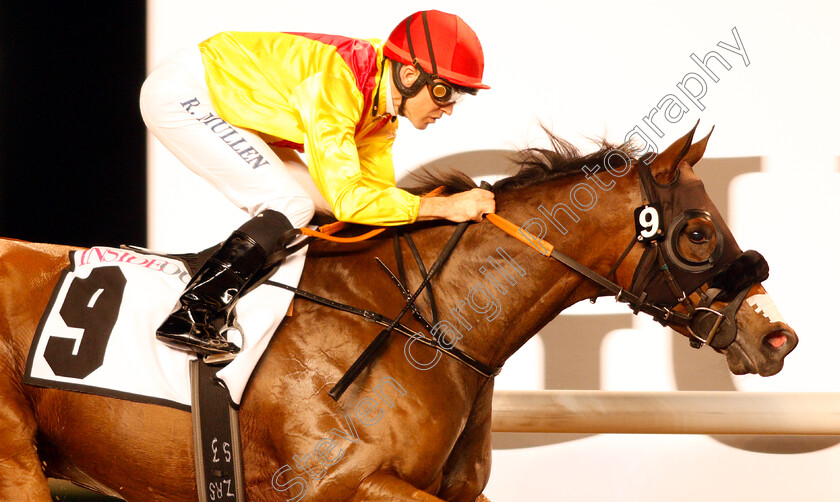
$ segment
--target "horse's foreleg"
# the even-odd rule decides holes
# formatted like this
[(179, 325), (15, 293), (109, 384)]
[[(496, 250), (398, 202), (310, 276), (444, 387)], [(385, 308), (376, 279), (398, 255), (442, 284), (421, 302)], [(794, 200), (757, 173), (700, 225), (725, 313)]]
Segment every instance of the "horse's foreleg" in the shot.
[(409, 483), (391, 474), (382, 472), (377, 472), (364, 479), (358, 488), (351, 502), (368, 502), (381, 501), (406, 502), (410, 501), (429, 502), (444, 502), (443, 500), (420, 490)]
[[(47, 480), (41, 468), (40, 460), (35, 447), (35, 423), (29, 411), (17, 399), (9, 399), (0, 409), (0, 469), (0, 500), (31, 501), (51, 501), (51, 496)], [(0, 399), (8, 398), (9, 394), (5, 391), (4, 386), (0, 383)]]
[(491, 445), (491, 424), (492, 412), (491, 405), (493, 389), (493, 382), (488, 382), (477, 397), (465, 427), (457, 441), (445, 464), (441, 486), (438, 494), (445, 500), (456, 502), (487, 502), (486, 498), (481, 495), (489, 479), (492, 450)]
[(47, 479), (41, 469), (34, 445), (9, 457), (4, 457), (8, 449), (4, 447), (3, 457), (0, 461), (0, 500), (33, 501), (52, 501)]

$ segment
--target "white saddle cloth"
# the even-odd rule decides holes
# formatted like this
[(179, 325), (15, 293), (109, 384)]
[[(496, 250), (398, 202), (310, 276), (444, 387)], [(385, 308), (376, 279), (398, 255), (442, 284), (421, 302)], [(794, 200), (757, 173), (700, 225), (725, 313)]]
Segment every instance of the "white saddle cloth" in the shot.
[[(96, 247), (82, 252), (71, 252), (71, 265), (62, 275), (38, 327), (27, 362), (25, 381), (34, 385), (72, 390), (188, 409), (191, 403), (188, 367), (192, 354), (173, 349), (156, 340), (155, 331), (176, 306), (189, 277), (186, 266), (175, 259), (120, 249)], [(242, 346), (242, 352), (217, 374), (228, 388), (233, 402), (238, 403), (254, 368), (288, 309), (293, 297), (291, 292), (269, 285), (261, 285), (240, 299), (235, 308), (243, 340), (230, 339)], [(271, 280), (296, 286), (304, 267), (306, 248), (287, 258)]]

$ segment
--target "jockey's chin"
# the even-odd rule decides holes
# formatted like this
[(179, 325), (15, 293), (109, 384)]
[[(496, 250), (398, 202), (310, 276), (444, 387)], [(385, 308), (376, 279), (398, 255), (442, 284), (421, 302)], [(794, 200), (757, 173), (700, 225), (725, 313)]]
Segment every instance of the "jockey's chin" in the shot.
[(421, 130), (426, 129), (429, 125), (434, 123), (444, 115), (451, 115), (454, 107), (454, 103), (444, 106), (437, 105), (431, 98), (429, 93), (420, 91), (416, 96), (406, 99), (403, 116), (409, 120), (416, 129)]

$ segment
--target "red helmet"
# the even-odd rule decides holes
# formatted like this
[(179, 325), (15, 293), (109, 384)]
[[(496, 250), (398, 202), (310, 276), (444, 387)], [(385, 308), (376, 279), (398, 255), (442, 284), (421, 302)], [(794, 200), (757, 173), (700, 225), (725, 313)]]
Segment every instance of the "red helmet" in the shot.
[(458, 16), (434, 10), (416, 12), (403, 20), (391, 33), (384, 46), (384, 55), (393, 60), (406, 64), (416, 64), (433, 76), (438, 76), (454, 84), (475, 89), (490, 89), (481, 82), (484, 66), (484, 59), (481, 45), (474, 31)]

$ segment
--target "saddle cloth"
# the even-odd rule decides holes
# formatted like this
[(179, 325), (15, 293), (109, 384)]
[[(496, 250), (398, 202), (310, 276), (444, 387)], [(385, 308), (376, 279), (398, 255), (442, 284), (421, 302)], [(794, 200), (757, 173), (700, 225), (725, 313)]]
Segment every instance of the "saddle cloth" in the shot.
[[(191, 404), (189, 372), (189, 362), (195, 355), (168, 347), (155, 339), (155, 330), (175, 308), (190, 277), (187, 267), (178, 259), (121, 249), (96, 247), (83, 251), (70, 252), (70, 265), (61, 276), (38, 326), (28, 357), (24, 378), (26, 383), (38, 386), (77, 391), (169, 406), (188, 410)], [(250, 375), (291, 303), (293, 293), (268, 285), (260, 285), (239, 300), (236, 306), (236, 316), (243, 339), (230, 338), (242, 347), (242, 352), (216, 375), (226, 384), (235, 405), (239, 403)], [(305, 260), (305, 249), (289, 257), (272, 279), (289, 284), (289, 278), (296, 286)]]

